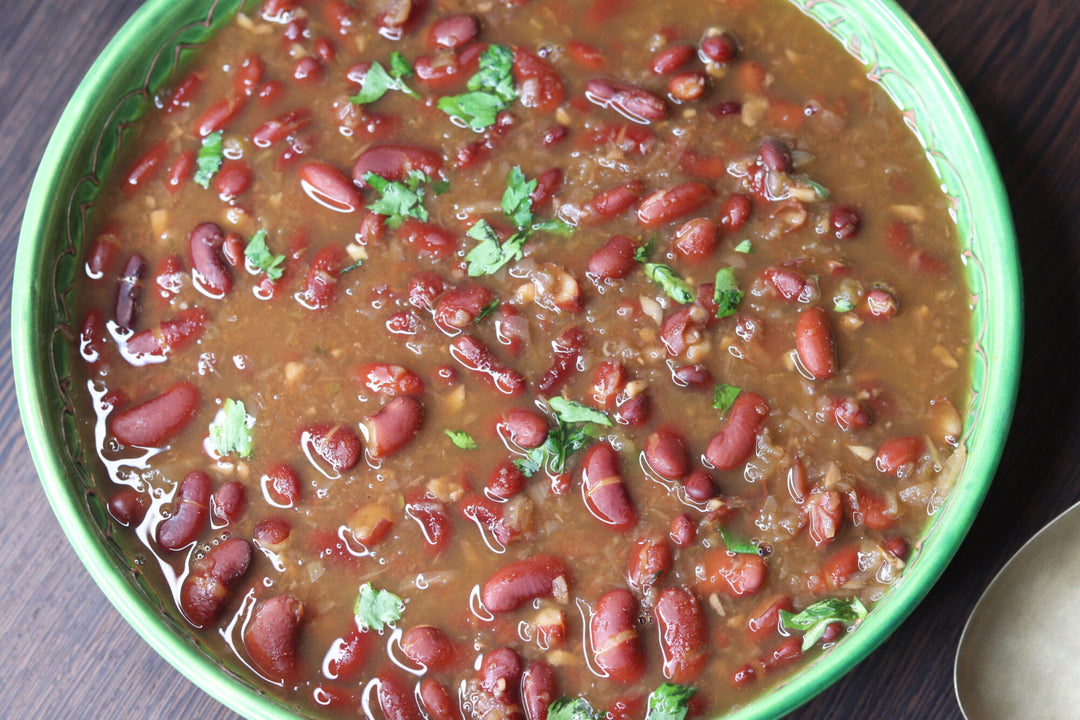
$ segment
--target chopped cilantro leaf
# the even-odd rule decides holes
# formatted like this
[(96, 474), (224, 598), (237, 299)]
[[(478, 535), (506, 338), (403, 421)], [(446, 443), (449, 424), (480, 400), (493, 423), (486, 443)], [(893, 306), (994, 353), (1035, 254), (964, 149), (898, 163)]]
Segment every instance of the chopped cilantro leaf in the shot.
[(460, 120), (475, 131), (481, 131), (495, 123), (499, 112), (508, 108), (516, 97), (512, 72), (513, 53), (508, 46), (492, 45), (480, 55), (478, 72), (470, 78), (467, 84), (469, 92), (453, 96), (443, 96), (437, 103), (438, 108), (451, 117)]
[(251, 429), (254, 425), (254, 418), (247, 415), (244, 403), (226, 398), (221, 409), (209, 427), (210, 440), (221, 457), (233, 453), (242, 458), (250, 457), (253, 450), (253, 443)]
[(602, 716), (582, 697), (568, 698), (564, 696), (555, 701), (549, 706), (547, 714), (548, 720), (599, 720)]
[(694, 301), (694, 290), (686, 281), (679, 277), (671, 267), (661, 263), (643, 262), (642, 266), (647, 277), (655, 283), (671, 298), (681, 304), (688, 304)]
[(760, 555), (758, 546), (751, 542), (743, 539), (721, 528), (720, 531), (723, 542), (727, 550), (734, 553), (739, 554)]
[(737, 252), (745, 254), (753, 254), (753, 247), (751, 241), (748, 239), (744, 239), (735, 246), (734, 249)]
[(847, 599), (833, 597), (822, 600), (809, 606), (797, 614), (782, 610), (780, 612), (781, 619), (785, 628), (804, 631), (802, 646), (804, 652), (822, 638), (828, 626), (834, 622), (842, 622), (847, 625), (859, 622), (867, 616), (867, 610), (858, 598), (854, 597)]
[(393, 77), (399, 81), (413, 75), (413, 68), (407, 59), (400, 53), (396, 52), (392, 52), (390, 56), (390, 72)]
[(282, 277), (284, 270), (282, 266), (285, 260), (285, 256), (272, 254), (266, 244), (267, 231), (261, 228), (248, 242), (244, 251), (245, 256), (257, 270), (265, 273), (270, 280), (275, 281)]
[(745, 294), (739, 289), (733, 267), (724, 267), (717, 271), (715, 278), (714, 300), (717, 306), (716, 318), (722, 318), (727, 317), (735, 313)]
[(474, 439), (467, 433), (463, 431), (446, 429), (444, 433), (451, 441), (454, 445), (460, 449), (467, 450), (477, 450), (478, 446)]
[(495, 232), (485, 220), (479, 220), (465, 233), (470, 237), (480, 242), (465, 255), (468, 275), (472, 277), (493, 274), (509, 262), (523, 258), (523, 247), (528, 237), (527, 233), (517, 232), (501, 244)]
[(696, 687), (668, 683), (664, 683), (649, 695), (645, 720), (684, 720), (689, 710), (688, 702), (697, 691)]
[(560, 219), (555, 218), (538, 222), (532, 224), (531, 229), (532, 232), (547, 232), (568, 237), (573, 231), (573, 227)]
[(855, 306), (849, 297), (840, 297), (835, 300), (834, 307), (834, 311), (838, 313), (846, 313), (852, 311)]
[(386, 226), (392, 229), (398, 228), (408, 216), (424, 222), (428, 221), (429, 215), (424, 203), (425, 192), (421, 185), (431, 180), (422, 172), (415, 170), (410, 172), (405, 182), (389, 181), (369, 171), (362, 177), (373, 189), (380, 193), (380, 197), (366, 207), (370, 210), (386, 217)]
[(398, 90), (412, 97), (419, 97), (403, 80), (412, 75), (412, 68), (408, 61), (399, 53), (391, 53), (389, 73), (379, 62), (373, 62), (365, 75), (362, 88), (355, 96), (350, 97), (350, 101), (355, 104), (367, 104), (380, 100), (389, 90)]
[(739, 387), (724, 383), (718, 383), (714, 389), (714, 394), (713, 407), (722, 413), (726, 413), (741, 392)]
[(357, 260), (351, 264), (343, 268), (340, 272), (340, 274), (344, 274), (356, 269), (360, 267), (364, 264), (364, 260), (362, 258)]
[(568, 423), (588, 422), (611, 427), (612, 422), (605, 413), (556, 395), (548, 400), (549, 405), (561, 421)]
[(643, 264), (648, 262), (651, 255), (656, 238), (654, 234), (644, 243), (635, 248), (634, 255), (635, 261)]
[(535, 191), (537, 186), (537, 179), (527, 181), (520, 167), (516, 166), (511, 170), (507, 180), (507, 187), (503, 194), (501, 206), (506, 216), (511, 219), (519, 229), (523, 229), (531, 225), (533, 218), (531, 193)]
[(595, 439), (596, 434), (591, 430), (591, 426), (584, 423), (574, 427), (564, 421), (558, 413), (554, 417), (554, 426), (549, 432), (544, 444), (529, 451), (525, 457), (515, 460), (514, 463), (528, 478), (544, 467), (553, 477), (565, 471), (569, 457)]
[(201, 147), (198, 152), (196, 160), (197, 170), (194, 176), (194, 182), (205, 188), (209, 188), (210, 182), (222, 165), (224, 155), (223, 142), (223, 134), (220, 130), (209, 134), (203, 138)]
[(370, 582), (360, 587), (359, 594), (354, 607), (355, 622), (360, 630), (370, 629), (381, 632), (387, 624), (392, 624), (400, 619), (404, 606), (403, 600), (394, 594), (384, 590), (375, 590)]
[(500, 304), (500, 300), (496, 298), (491, 302), (480, 310), (473, 322), (477, 323), (484, 318), (494, 313)]

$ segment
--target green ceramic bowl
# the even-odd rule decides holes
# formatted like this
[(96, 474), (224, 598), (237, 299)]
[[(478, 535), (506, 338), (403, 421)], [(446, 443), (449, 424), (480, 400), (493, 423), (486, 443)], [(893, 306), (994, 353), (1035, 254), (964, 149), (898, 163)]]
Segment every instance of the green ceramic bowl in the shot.
[[(18, 250), (12, 306), (12, 350), (19, 404), (29, 445), (46, 492), (63, 529), (94, 579), (129, 623), (171, 664), (214, 697), (248, 718), (293, 718), (294, 710), (254, 687), (237, 663), (212, 657), (187, 630), (170, 603), (162, 603), (130, 567), (129, 560), (110, 536), (108, 516), (90, 475), (92, 453), (82, 446), (76, 427), (69, 384), (75, 316), (70, 304), (71, 284), (79, 268), (86, 218), (129, 125), (149, 109), (154, 92), (174, 81), (183, 59), (249, 0), (149, 0), (119, 32), (89, 71), (60, 120), (43, 159), (28, 202)], [(778, 717), (800, 705), (851, 669), (886, 638), (913, 609), (944, 570), (971, 525), (995, 472), (1013, 407), (1020, 365), (1021, 331), (1021, 293), (1018, 258), (1008, 203), (992, 154), (971, 107), (939, 55), (912, 21), (891, 0), (791, 0), (835, 36), (903, 109), (953, 203), (973, 306), (973, 396), (963, 440), (969, 450), (968, 462), (950, 497), (934, 518), (905, 574), (853, 635), (769, 693), (728, 716), (742, 720)]]

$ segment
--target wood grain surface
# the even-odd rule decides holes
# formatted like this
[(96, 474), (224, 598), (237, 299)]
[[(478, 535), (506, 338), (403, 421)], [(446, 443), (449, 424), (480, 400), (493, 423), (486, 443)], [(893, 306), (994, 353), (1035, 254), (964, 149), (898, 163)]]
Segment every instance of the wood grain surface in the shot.
[[(1080, 311), (1080, 81), (1080, 3), (1075, 0), (900, 0), (949, 62), (983, 122), (1004, 175), (1018, 231), (1026, 295), (1024, 360), (1019, 400), (998, 475), (974, 527), (936, 587), (894, 635), (857, 668), (790, 717), (806, 720), (833, 718), (940, 720), (961, 717), (952, 690), (952, 662), (963, 624), (982, 590), (1009, 557), (1036, 529), (1080, 497), (1080, 336), (1077, 329)], [(0, 315), (3, 319), (0, 384), (0, 718), (195, 718), (217, 720), (236, 717), (166, 664), (129, 628), (91, 580), (68, 545), (40, 487), (22, 435), (10, 368), (10, 291), (19, 225), (32, 178), (53, 126), (86, 69), (111, 36), (138, 6), (139, 0), (0, 0), (5, 20), (0, 27), (0, 268)]]

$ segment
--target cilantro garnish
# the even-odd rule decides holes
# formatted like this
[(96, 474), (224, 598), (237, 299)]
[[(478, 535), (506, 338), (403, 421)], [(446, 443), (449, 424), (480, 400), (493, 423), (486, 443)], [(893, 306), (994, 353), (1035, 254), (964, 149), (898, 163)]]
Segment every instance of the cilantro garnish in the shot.
[(554, 426), (549, 432), (544, 444), (529, 451), (525, 457), (516, 459), (514, 463), (528, 478), (545, 467), (552, 476), (565, 472), (568, 459), (576, 452), (592, 442), (598, 435), (592, 424), (608, 426), (612, 424), (611, 420), (603, 413), (558, 396), (548, 401), (553, 412)]
[(834, 304), (834, 311), (838, 313), (844, 313), (849, 312), (854, 309), (854, 305), (850, 298), (846, 297), (837, 298)]
[(857, 597), (847, 599), (839, 598), (827, 598), (809, 606), (797, 614), (782, 610), (779, 612), (785, 629), (803, 630), (802, 652), (808, 650), (823, 636), (828, 626), (834, 622), (842, 622), (846, 625), (861, 621), (867, 614), (867, 610)]
[(564, 696), (555, 701), (549, 706), (547, 716), (549, 720), (598, 720), (602, 716), (582, 697), (568, 698)]
[(691, 304), (695, 298), (693, 288), (670, 267), (660, 263), (644, 262), (642, 266), (647, 277), (655, 283), (672, 299), (681, 304)]
[(224, 155), (223, 144), (223, 132), (219, 130), (212, 133), (203, 138), (201, 147), (198, 152), (196, 160), (197, 170), (194, 176), (194, 182), (205, 188), (209, 188), (210, 182), (222, 165)]
[(218, 453), (222, 456), (233, 453), (242, 458), (250, 457), (253, 450), (253, 443), (251, 429), (254, 425), (254, 418), (247, 415), (243, 402), (230, 399), (225, 399), (221, 410), (209, 427), (210, 439)]
[(716, 318), (722, 318), (727, 317), (735, 313), (745, 294), (739, 289), (732, 266), (718, 269), (715, 278), (714, 300), (717, 306)]
[(475, 318), (473, 322), (478, 323), (484, 318), (494, 313), (500, 304), (499, 298), (496, 298), (487, 305), (482, 308)]
[(714, 389), (714, 394), (713, 407), (722, 413), (726, 413), (741, 392), (739, 387), (724, 383), (718, 383)]
[(266, 244), (267, 230), (259, 230), (248, 242), (245, 248), (244, 255), (256, 269), (266, 274), (270, 280), (276, 281), (282, 277), (284, 270), (282, 266), (285, 260), (285, 256), (272, 254)]
[(728, 551), (738, 554), (758, 555), (760, 554), (758, 546), (751, 542), (741, 538), (736, 535), (725, 530), (724, 528), (720, 528), (721, 537), (725, 546)]
[(467, 433), (463, 431), (446, 429), (445, 428), (444, 433), (451, 441), (454, 445), (460, 449), (467, 450), (477, 450), (478, 446), (474, 439)]
[(401, 53), (393, 52), (390, 57), (390, 68), (389, 73), (379, 62), (373, 62), (364, 79), (362, 88), (356, 95), (351, 97), (350, 101), (355, 104), (366, 104), (374, 102), (382, 98), (389, 90), (397, 90), (415, 98), (419, 95), (403, 81), (414, 73), (411, 66)]
[(537, 179), (527, 180), (520, 167), (516, 166), (511, 170), (507, 179), (507, 187), (503, 195), (501, 205), (505, 215), (512, 220), (517, 228), (524, 228), (530, 226), (533, 218), (531, 193), (535, 192), (537, 185)]
[(753, 247), (751, 241), (748, 239), (744, 239), (735, 246), (734, 249), (737, 252), (745, 254), (753, 254)]
[(466, 82), (469, 92), (453, 96), (443, 96), (438, 102), (437, 107), (451, 117), (460, 120), (476, 132), (495, 124), (498, 113), (509, 107), (516, 97), (512, 72), (513, 52), (508, 46), (492, 45), (480, 55), (478, 71)]
[(612, 422), (605, 413), (573, 401), (568, 400), (560, 396), (549, 398), (548, 403), (559, 419), (565, 423), (589, 422), (610, 427)]
[(425, 191), (421, 185), (430, 181), (429, 177), (421, 171), (413, 170), (408, 175), (405, 182), (389, 181), (371, 172), (365, 173), (363, 180), (381, 195), (366, 207), (370, 210), (386, 217), (386, 226), (392, 229), (398, 228), (408, 216), (424, 222), (428, 221), (429, 215), (424, 205)]
[(645, 720), (684, 720), (689, 710), (689, 701), (697, 691), (696, 687), (668, 683), (664, 683), (649, 695)]
[(404, 608), (404, 601), (396, 595), (388, 591), (375, 589), (370, 582), (360, 587), (359, 594), (354, 607), (355, 622), (360, 630), (370, 629), (382, 632), (385, 626), (393, 623), (400, 619)]

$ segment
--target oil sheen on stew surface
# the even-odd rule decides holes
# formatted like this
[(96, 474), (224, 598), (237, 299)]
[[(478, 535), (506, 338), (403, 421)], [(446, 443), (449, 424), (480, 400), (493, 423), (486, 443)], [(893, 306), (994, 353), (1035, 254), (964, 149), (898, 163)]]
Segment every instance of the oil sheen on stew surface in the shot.
[(351, 2), (267, 0), (200, 50), (138, 128), (98, 208), (81, 287), (84, 425), (105, 469), (100, 486), (130, 558), (209, 646), (306, 713), (400, 719), (627, 717), (713, 715), (746, 703), (850, 632), (899, 577), (963, 463), (960, 416), (968, 400), (969, 313), (953, 223), (922, 152), (894, 107), (825, 33), (785, 2), (705, 1)]

